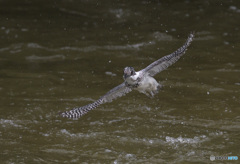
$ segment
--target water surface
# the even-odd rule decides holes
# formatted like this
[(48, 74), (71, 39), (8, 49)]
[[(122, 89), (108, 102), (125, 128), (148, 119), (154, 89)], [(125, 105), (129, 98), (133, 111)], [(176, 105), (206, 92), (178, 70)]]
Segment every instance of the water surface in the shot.
[[(221, 156), (239, 156), (240, 122), (240, 47), (239, 24), (240, 6), (239, 1), (194, 1), (122, 1), (118, 2), (106, 1), (63, 1), (59, 2), (49, 1), (1, 1), (0, 1), (0, 136), (0, 163), (140, 163), (210, 163), (210, 155)], [(85, 105), (92, 102), (123, 81), (122, 76), (124, 66), (132, 66), (138, 71), (157, 59), (174, 51), (182, 45), (191, 31), (196, 31), (196, 38), (182, 59), (165, 71), (155, 77), (164, 87), (153, 100), (135, 91), (113, 102), (101, 106), (78, 120), (65, 119), (58, 116), (59, 111), (69, 110), (74, 107)], [(214, 161), (218, 163), (223, 161)]]

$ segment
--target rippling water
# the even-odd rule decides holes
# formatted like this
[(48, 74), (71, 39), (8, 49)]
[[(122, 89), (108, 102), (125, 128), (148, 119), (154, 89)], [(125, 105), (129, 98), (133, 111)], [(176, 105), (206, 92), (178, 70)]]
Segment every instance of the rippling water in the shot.
[[(0, 163), (177, 163), (210, 163), (210, 155), (221, 156), (239, 156), (240, 138), (240, 88), (239, 23), (240, 5), (238, 1), (231, 2), (227, 1), (221, 2), (215, 0), (198, 2), (186, 1), (167, 1), (163, 2), (149, 1), (124, 1), (118, 2), (106, 1), (67, 1), (42, 3), (42, 1), (0, 1), (0, 93), (1, 97), (0, 110), (0, 145), (1, 149), (0, 158)], [(97, 99), (109, 90), (122, 82), (123, 67), (132, 66), (138, 71), (157, 59), (174, 51), (184, 43), (190, 31), (196, 31), (196, 38), (182, 59), (156, 77), (164, 87), (153, 100), (142, 94), (133, 92), (111, 103), (103, 105), (78, 120), (64, 119), (58, 116), (59, 112), (90, 103)], [(214, 161), (218, 163), (224, 161)]]

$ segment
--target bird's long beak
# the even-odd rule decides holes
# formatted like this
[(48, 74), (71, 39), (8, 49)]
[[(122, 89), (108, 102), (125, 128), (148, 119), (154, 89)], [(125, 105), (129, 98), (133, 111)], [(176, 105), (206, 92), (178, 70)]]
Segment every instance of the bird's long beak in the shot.
[(131, 70), (129, 68), (125, 68), (127, 69), (124, 69), (124, 79), (125, 79), (131, 75)]
[(124, 73), (126, 75), (130, 75), (132, 73), (128, 70), (125, 70)]

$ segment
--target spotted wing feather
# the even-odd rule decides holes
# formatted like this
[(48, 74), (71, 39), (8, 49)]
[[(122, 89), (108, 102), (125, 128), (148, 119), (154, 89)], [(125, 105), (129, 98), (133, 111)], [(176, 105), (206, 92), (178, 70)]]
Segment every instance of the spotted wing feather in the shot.
[(105, 104), (105, 102), (111, 102), (115, 99), (119, 97), (121, 97), (132, 91), (132, 89), (126, 86), (125, 83), (125, 82), (121, 84), (114, 88), (108, 92), (103, 96), (101, 98)]
[(158, 73), (164, 70), (168, 67), (175, 63), (176, 61), (180, 59), (181, 56), (184, 55), (188, 47), (191, 43), (192, 42), (194, 37), (194, 33), (191, 33), (188, 38), (185, 44), (174, 52), (166, 56), (165, 56), (154, 62), (145, 68), (146, 69), (141, 70), (143, 74), (147, 74), (146, 73), (150, 76), (154, 76)]
[(63, 112), (60, 115), (63, 117), (71, 118), (75, 119), (80, 117), (84, 115), (89, 112), (89, 111), (98, 107), (98, 106), (107, 102), (110, 102), (119, 97), (121, 97), (128, 93), (132, 91), (132, 89), (128, 87), (125, 86), (125, 83), (123, 83), (118, 86), (114, 88), (108, 92), (106, 94), (96, 101), (92, 103), (81, 107), (73, 108), (73, 109), (69, 111)]

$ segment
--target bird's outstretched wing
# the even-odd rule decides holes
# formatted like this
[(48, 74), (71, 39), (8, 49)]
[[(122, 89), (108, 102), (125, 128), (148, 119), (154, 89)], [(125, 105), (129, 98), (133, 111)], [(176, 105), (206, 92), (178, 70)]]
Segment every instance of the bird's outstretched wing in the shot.
[(190, 33), (190, 34), (185, 44), (174, 52), (173, 53), (163, 57), (154, 62), (145, 68), (146, 69), (141, 70), (142, 73), (145, 74), (147, 73), (149, 76), (153, 76), (160, 72), (164, 70), (168, 67), (176, 62), (186, 51), (188, 47), (191, 43), (192, 42), (194, 37), (194, 33)]
[(128, 93), (132, 91), (132, 89), (126, 86), (125, 87), (125, 83), (122, 83), (108, 92), (106, 94), (96, 101), (92, 103), (81, 107), (73, 108), (72, 110), (60, 113), (60, 114), (62, 117), (73, 118), (73, 119), (78, 118), (82, 116), (91, 110), (97, 107), (102, 104), (107, 103), (105, 102), (110, 102), (115, 99), (119, 97), (121, 97)]

